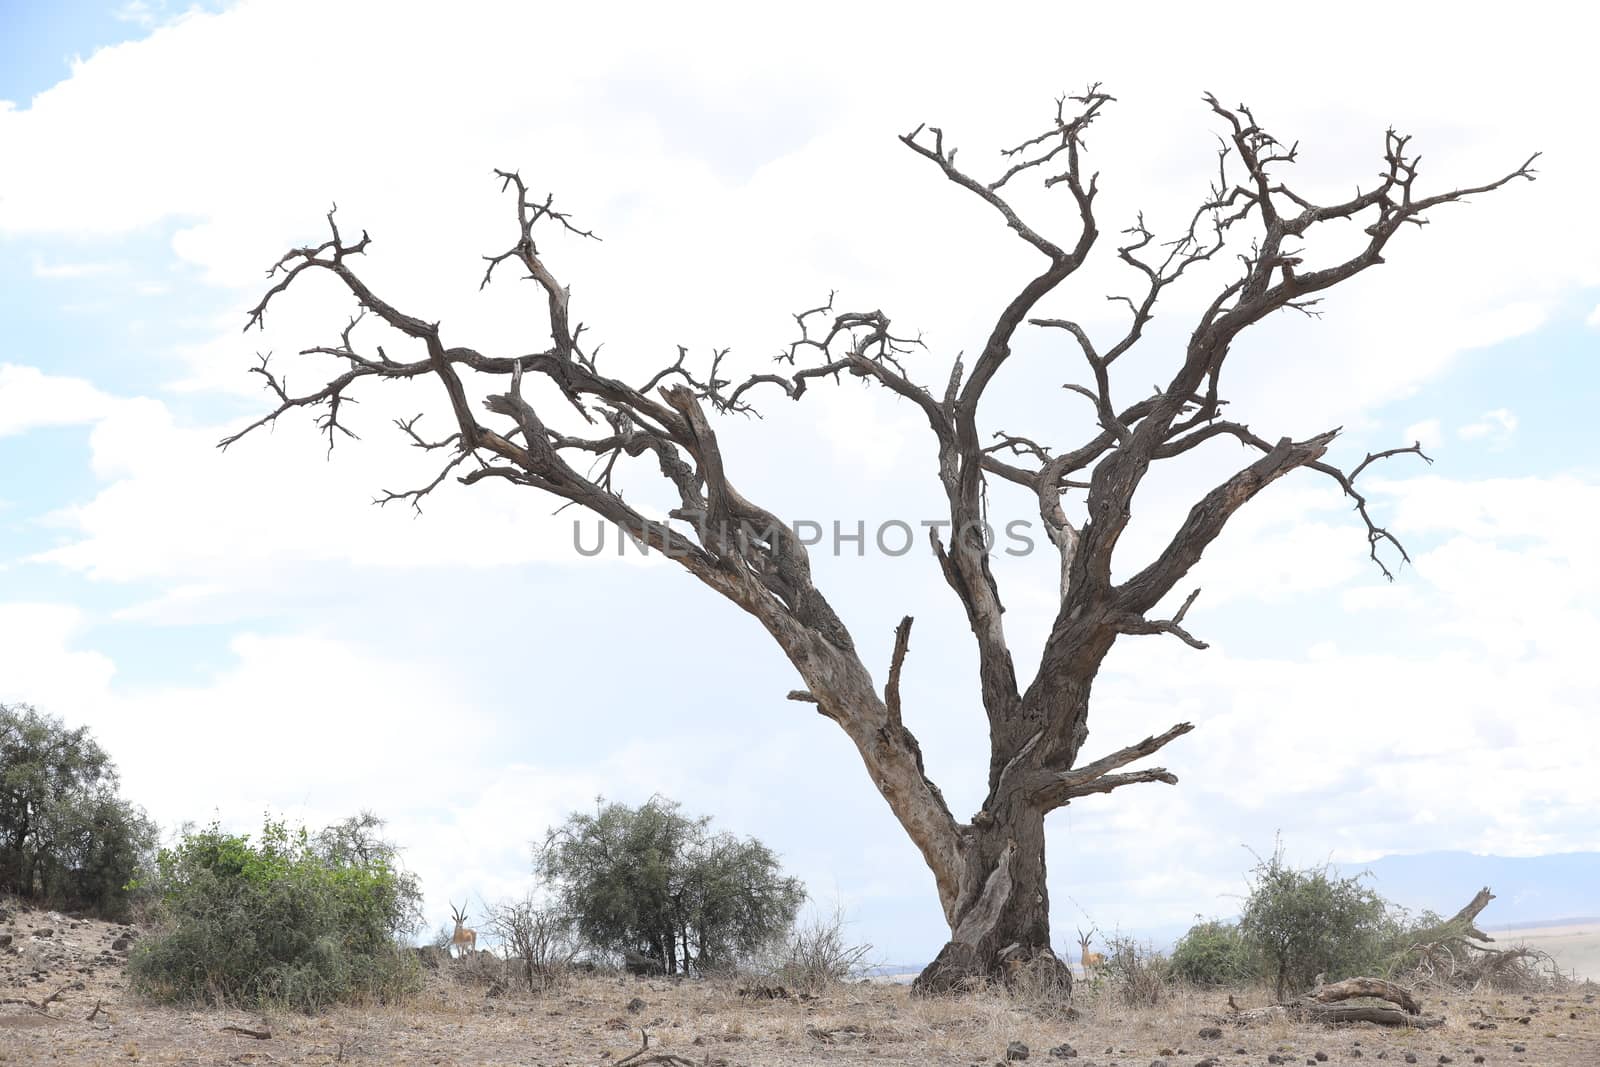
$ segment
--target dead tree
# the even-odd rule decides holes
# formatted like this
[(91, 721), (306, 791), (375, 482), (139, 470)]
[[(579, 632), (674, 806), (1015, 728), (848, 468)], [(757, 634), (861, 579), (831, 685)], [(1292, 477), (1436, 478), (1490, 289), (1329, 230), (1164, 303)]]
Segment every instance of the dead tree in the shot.
[[(1345, 1025), (1360, 1022), (1407, 1028), (1432, 1028), (1443, 1024), (1443, 1017), (1423, 1016), (1421, 1002), (1412, 991), (1396, 983), (1376, 978), (1357, 977), (1330, 984), (1322, 985), (1294, 1001), (1258, 1008), (1240, 1009), (1229, 996), (1229, 1013), (1219, 1019), (1241, 1025), (1284, 1019), (1299, 1022), (1313, 1022), (1328, 1025)], [(1388, 1001), (1393, 1007), (1371, 1003), (1372, 1000)], [(1353, 999), (1367, 1002), (1352, 1005), (1343, 1003)]]
[[(516, 241), (488, 261), (482, 284), (510, 262), (537, 285), (549, 320), (549, 345), (523, 354), (485, 354), (371, 289), (356, 266), (370, 239), (347, 240), (330, 211), (328, 240), (290, 251), (269, 271), (270, 286), (246, 324), (260, 326), (271, 302), (309, 272), (333, 275), (362, 309), (337, 344), (306, 350), (333, 359), (339, 371), (314, 390), (294, 393), (265, 359), (256, 367), (274, 398), (273, 410), (221, 443), (225, 446), (297, 408), (315, 409), (330, 446), (346, 429), (346, 401), (368, 380), (435, 378), (453, 412), (449, 432), (429, 438), (413, 418), (398, 425), (411, 444), (442, 456), (438, 474), (425, 484), (379, 498), (413, 505), (452, 475), (468, 485), (493, 480), (541, 490), (616, 524), (761, 622), (805, 683), (792, 693), (847, 732), (875, 785), (930, 867), (951, 937), (918, 985), (933, 990), (1050, 953), (1043, 820), (1072, 799), (1136, 783), (1177, 781), (1166, 768), (1123, 769), (1193, 729), (1189, 722), (1086, 760), (1091, 690), (1099, 666), (1119, 636), (1166, 634), (1201, 649), (1186, 620), (1198, 590), (1167, 615), (1157, 611), (1240, 507), (1271, 483), (1302, 467), (1328, 477), (1355, 504), (1376, 565), (1389, 574), (1381, 549), (1404, 561), (1404, 549), (1371, 515), (1357, 478), (1379, 459), (1422, 451), (1418, 445), (1381, 451), (1344, 470), (1326, 458), (1338, 429), (1299, 439), (1258, 432), (1224, 413), (1223, 372), (1237, 337), (1282, 309), (1314, 314), (1323, 292), (1378, 264), (1402, 227), (1423, 225), (1431, 209), (1534, 176), (1532, 159), (1491, 183), (1423, 196), (1408, 137), (1387, 131), (1377, 179), (1339, 203), (1313, 203), (1283, 179), (1297, 151), (1266, 133), (1248, 109), (1204, 98), (1221, 125), (1215, 182), (1180, 232), (1163, 241), (1138, 218), (1111, 252), (1135, 278), (1124, 328), (1099, 338), (1074, 320), (1039, 316), (1039, 304), (1082, 268), (1101, 241), (1097, 176), (1085, 168), (1084, 134), (1114, 99), (1095, 86), (1062, 101), (1043, 131), (1006, 152), (991, 179), (966, 171), (940, 128), (921, 125), (899, 139), (1034, 251), (1041, 265), (998, 310), (970, 362), (957, 357), (936, 389), (919, 383), (908, 358), (921, 349), (880, 311), (839, 311), (830, 302), (797, 315), (798, 335), (771, 370), (740, 379), (728, 375), (724, 351), (698, 369), (682, 350), (647, 381), (627, 381), (604, 372), (535, 236), (552, 229), (592, 237), (512, 172), (496, 172), (515, 201)], [(912, 619), (900, 621), (884, 687), (876, 683), (849, 630), (812, 579), (807, 548), (774, 511), (738, 490), (739, 457), (724, 455), (713, 418), (748, 412), (765, 391), (799, 402), (813, 384), (845, 375), (888, 390), (923, 413), (948, 509), (948, 527), (930, 529), (931, 552), (972, 629), (991, 748), (986, 801), (968, 821), (957, 820), (927, 773), (899, 696)], [(983, 532), (988, 490), (1001, 485), (1026, 493), (1059, 548), (1060, 607), (1032, 680), (1018, 680)], [(1085, 375), (1064, 388), (1091, 405), (1098, 428), (1070, 448), (980, 428), (980, 406), (1028, 325), (1060, 336)], [(1130, 519), (1132, 500), (1153, 464), (1228, 440), (1256, 457), (1199, 498), (1160, 554), (1114, 583), (1113, 556)], [(1229, 248), (1239, 265), (1198, 316), (1165, 384), (1131, 402), (1112, 388), (1117, 361), (1140, 342), (1164, 291)], [(1073, 220), (1063, 239), (1024, 219), (1007, 196), (1024, 179), (1060, 189)], [(644, 466), (671, 498), (671, 522), (653, 523), (615, 488), (618, 468)], [(412, 354), (398, 359), (380, 345), (358, 350), (354, 328), (368, 314), (409, 340)], [(1314, 248), (1314, 236), (1355, 222), (1366, 241), (1345, 258)]]

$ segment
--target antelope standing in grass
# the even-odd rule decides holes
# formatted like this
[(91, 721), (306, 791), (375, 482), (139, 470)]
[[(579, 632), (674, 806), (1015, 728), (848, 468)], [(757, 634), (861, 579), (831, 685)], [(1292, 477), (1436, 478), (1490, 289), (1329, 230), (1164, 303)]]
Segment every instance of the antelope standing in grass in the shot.
[(477, 934), (475, 930), (469, 929), (464, 926), (467, 916), (464, 909), (456, 909), (452, 901), (450, 905), (455, 923), (455, 927), (447, 951), (461, 945), (465, 950), (476, 951), (476, 942)]
[(1105, 956), (1101, 953), (1090, 951), (1089, 947), (1094, 934), (1098, 931), (1092, 930), (1087, 934), (1078, 928), (1081, 962), (1085, 978), (1089, 978), (1105, 964)]

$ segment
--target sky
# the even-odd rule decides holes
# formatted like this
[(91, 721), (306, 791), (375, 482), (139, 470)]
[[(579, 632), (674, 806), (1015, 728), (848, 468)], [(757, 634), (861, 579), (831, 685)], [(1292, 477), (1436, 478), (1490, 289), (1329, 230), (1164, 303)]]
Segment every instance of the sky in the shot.
[[(635, 5), (623, 18), (590, 5), (305, 3), (0, 5), (0, 694), (92, 728), (120, 765), (125, 793), (170, 828), (190, 819), (250, 828), (266, 811), (319, 825), (366, 808), (383, 815), (427, 889), (429, 919), (532, 889), (529, 842), (599, 796), (636, 804), (658, 793), (773, 846), (824, 909), (839, 904), (884, 960), (930, 959), (945, 934), (931, 879), (835, 726), (785, 697), (797, 676), (755, 624), (666, 562), (575, 552), (572, 513), (512, 486), (443, 486), (416, 515), (371, 500), (431, 476), (391, 420), (441, 409), (427, 391), (370, 391), (332, 456), (306, 417), (218, 452), (216, 441), (268, 409), (252, 364), (267, 351), (301, 384), (319, 371), (296, 351), (336, 340), (352, 309), (331, 286), (304, 285), (276, 303), (261, 334), (240, 329), (285, 250), (323, 237), (327, 210), (373, 240), (361, 267), (388, 298), (485, 351), (524, 351), (548, 337), (539, 299), (510, 275), (479, 293), (483, 257), (511, 246), (515, 219), (491, 171), (514, 168), (602, 241), (551, 236), (541, 247), (613, 373), (644, 380), (683, 347), (761, 371), (794, 335), (793, 314), (837, 292), (840, 306), (881, 309), (927, 344), (913, 371), (939, 384), (1036, 265), (1019, 241), (895, 139), (923, 122), (941, 126), (973, 171), (998, 173), (1000, 148), (1044, 129), (1058, 96), (1097, 81), (1117, 98), (1088, 138), (1108, 237), (1142, 212), (1159, 232), (1182, 224), (1212, 175), (1218, 123), (1200, 95), (1248, 102), (1267, 128), (1302, 147), (1296, 180), (1331, 197), (1375, 176), (1386, 126), (1413, 134), (1429, 189), (1482, 183), (1542, 150), (1539, 180), (1446, 208), (1392, 244), (1383, 266), (1332, 292), (1319, 319), (1277, 318), (1236, 347), (1229, 411), (1269, 438), (1343, 428), (1333, 459), (1421, 441), (1435, 463), (1401, 457), (1366, 475), (1376, 513), (1412, 551), (1391, 584), (1369, 563), (1361, 524), (1326, 480), (1293, 475), (1243, 509), (1193, 576), (1204, 591), (1187, 620), (1208, 651), (1160, 637), (1123, 638), (1097, 680), (1088, 758), (1188, 719), (1198, 727), (1161, 755), (1181, 781), (1079, 800), (1048, 822), (1052, 922), (1062, 940), (1077, 926), (1156, 932), (1236, 910), (1246, 868), (1280, 836), (1293, 859), (1347, 863), (1442, 849), (1520, 857), (1600, 849), (1600, 683), (1591, 665), (1600, 634), (1600, 460), (1589, 429), (1600, 390), (1600, 224), (1587, 206), (1600, 166), (1589, 123), (1591, 15), (1532, 2), (1514, 23), (1457, 17), (1400, 29), (1388, 7), (1348, 4), (1340, 21), (1279, 8), (1119, 13), (1083, 5), (883, 8)], [(717, 425), (740, 490), (783, 516), (849, 527), (939, 517), (929, 434), (911, 410), (853, 380)], [(906, 720), (959, 818), (981, 804), (987, 755), (970, 634), (931, 557), (814, 550), (816, 578), (880, 671), (902, 614), (918, 619), (904, 680)], [(1024, 334), (983, 422), (1066, 447), (1087, 428), (1060, 335)], [(1241, 453), (1219, 445), (1141, 489), (1120, 567), (1136, 568)], [(995, 559), (1020, 672), (1029, 677), (1055, 607), (1055, 563), (1037, 555)], [(1118, 389), (1143, 390), (1164, 373), (1219, 274), (1172, 292)], [(1128, 281), (1107, 244), (1046, 310), (1109, 335)], [(1072, 234), (1064, 192), (1028, 189), (1018, 203), (1050, 233)], [(1027, 518), (1028, 502), (1000, 486), (995, 509)]]

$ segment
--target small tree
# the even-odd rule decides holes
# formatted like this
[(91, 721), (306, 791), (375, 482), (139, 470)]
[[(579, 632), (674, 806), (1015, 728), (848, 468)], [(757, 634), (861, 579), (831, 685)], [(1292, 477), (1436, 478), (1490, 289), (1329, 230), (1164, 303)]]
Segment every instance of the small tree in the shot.
[(1275, 980), (1277, 998), (1282, 1001), (1287, 991), (1309, 989), (1319, 973), (1332, 981), (1378, 967), (1394, 932), (1388, 904), (1374, 891), (1361, 883), (1362, 875), (1341, 877), (1328, 865), (1298, 869), (1288, 866), (1280, 842), (1268, 859), (1259, 859), (1252, 871), (1250, 891), (1240, 923), (1241, 931), (1260, 955), (1269, 977)]
[(419, 930), (424, 922), (422, 908), (423, 896), (417, 876), (403, 867), (397, 845), (381, 835), (386, 821), (366, 810), (324, 828), (315, 836), (315, 850), (325, 863), (336, 868), (371, 869), (381, 864), (393, 879), (394, 913), (388, 920), (397, 933)]
[(60, 720), (25, 705), (0, 705), (0, 889), (52, 907), (85, 908), (113, 916), (126, 910), (127, 886), (154, 847), (157, 832), (142, 810), (120, 798), (115, 764), (84, 728), (67, 729)]
[(584, 940), (606, 950), (642, 955), (665, 973), (687, 973), (691, 966), (699, 970), (749, 952), (790, 926), (805, 895), (800, 881), (783, 875), (775, 853), (757, 841), (709, 831), (710, 817), (692, 818), (682, 814), (677, 803), (657, 797), (634, 809), (619, 803), (600, 803), (594, 814), (575, 813), (561, 827), (551, 830), (535, 862), (541, 874), (560, 885), (562, 902)]
[(519, 969), (531, 992), (542, 992), (558, 985), (581, 950), (570, 916), (557, 907), (541, 902), (530, 894), (519, 899), (501, 903), (490, 910), (487, 928), (504, 946), (508, 960)]

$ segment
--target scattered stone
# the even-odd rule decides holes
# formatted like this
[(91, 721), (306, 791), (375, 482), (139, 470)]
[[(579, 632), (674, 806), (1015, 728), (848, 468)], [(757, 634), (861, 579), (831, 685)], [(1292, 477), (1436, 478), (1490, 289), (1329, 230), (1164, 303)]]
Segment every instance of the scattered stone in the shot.
[(1204, 1039), (1220, 1039), (1222, 1032), (1220, 1028), (1216, 1027), (1203, 1027), (1198, 1032), (1198, 1036)]
[(1280, 1065), (1285, 1062), (1282, 1056), (1276, 1053), (1273, 1053), (1268, 1056), (1267, 1060), (1268, 1064), (1275, 1065)]
[(126, 952), (131, 947), (132, 941), (129, 937), (121, 937), (112, 942), (112, 952)]
[(1417, 1057), (1412, 1053), (1405, 1053), (1405, 1061), (1409, 1064), (1414, 1064), (1418, 1062)]
[(5, 948), (10, 946), (14, 939), (14, 935), (7, 933), (0, 933), (0, 948)]
[(1028, 1046), (1020, 1041), (1010, 1041), (1006, 1047), (1005, 1056), (1005, 1061), (1023, 1061), (1028, 1059), (1030, 1054)]
[(1480, 1064), (1486, 1062), (1486, 1057), (1481, 1054), (1474, 1055), (1473, 1063)]
[(1079, 1052), (1067, 1042), (1049, 1049), (1049, 1055), (1056, 1058), (1076, 1058)]
[(1318, 1062), (1326, 1062), (1329, 1057), (1324, 1051), (1319, 1050), (1314, 1053), (1314, 1059)]
[(1445, 1054), (1440, 1054), (1438, 1061), (1441, 1064), (1449, 1064), (1453, 1062), (1453, 1058)]
[(645, 1008), (646, 1003), (642, 998), (634, 997), (627, 1003), (626, 1008), (629, 1013), (637, 1014)]
[(1520, 1043), (1512, 1044), (1512, 1051), (1516, 1053), (1521, 1053), (1526, 1051), (1526, 1046)]
[(46, 927), (39, 929), (35, 932), (35, 936), (42, 939), (52, 938), (55, 932), (53, 928)]

